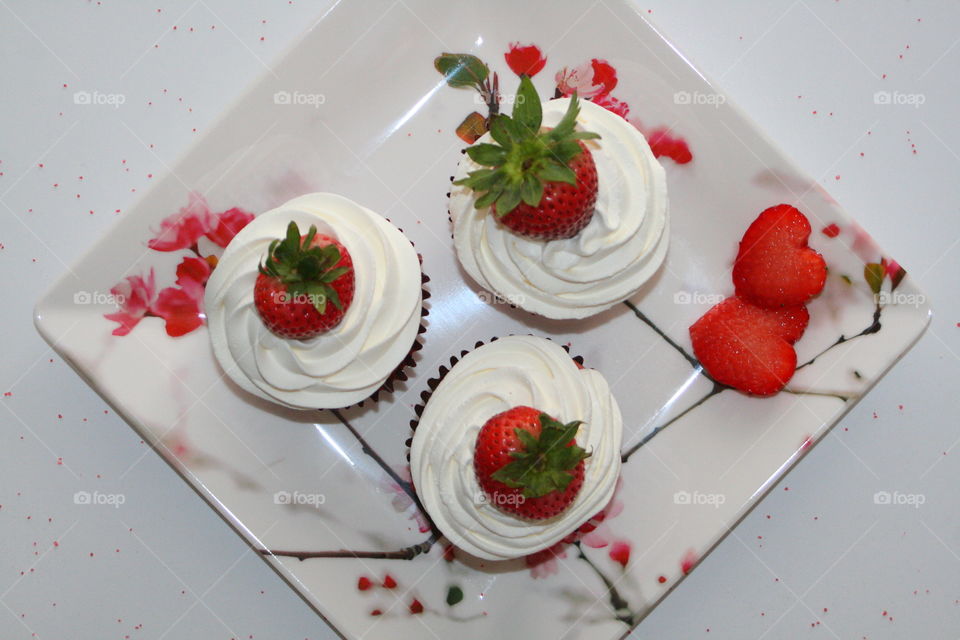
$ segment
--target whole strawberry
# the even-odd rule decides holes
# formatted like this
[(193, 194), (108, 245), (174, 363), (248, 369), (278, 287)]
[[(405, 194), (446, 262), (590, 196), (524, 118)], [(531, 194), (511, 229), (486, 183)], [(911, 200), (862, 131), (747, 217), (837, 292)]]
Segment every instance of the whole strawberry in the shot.
[(542, 110), (539, 97), (529, 77), (523, 75), (511, 117), (501, 114), (491, 117), (490, 133), (495, 143), (480, 143), (467, 148), (466, 152), (472, 160), (486, 167), (472, 172), (454, 184), (468, 186), (477, 193), (476, 208), (490, 207), (501, 223), (520, 235), (541, 240), (549, 240), (573, 237), (588, 224), (593, 215), (598, 189), (597, 171), (592, 155), (582, 140), (600, 138), (597, 133), (574, 130), (580, 108), (576, 93), (571, 98), (567, 112), (555, 127), (541, 130)]
[(266, 259), (259, 267), (260, 273), (254, 286), (254, 304), (267, 328), (282, 338), (305, 340), (330, 330), (339, 324), (353, 299), (355, 282), (351, 256), (345, 247), (332, 237), (318, 233), (312, 224), (306, 236), (301, 236), (296, 222), (288, 224), (286, 238), (274, 240), (270, 245)]
[(581, 422), (560, 423), (541, 411), (527, 406), (517, 406), (488, 419), (478, 434), (474, 456), (474, 465), (477, 478), (486, 500), (500, 510), (532, 520), (541, 520), (553, 517), (565, 511), (573, 501), (583, 485), (585, 460), (589, 454), (576, 444), (575, 436)]

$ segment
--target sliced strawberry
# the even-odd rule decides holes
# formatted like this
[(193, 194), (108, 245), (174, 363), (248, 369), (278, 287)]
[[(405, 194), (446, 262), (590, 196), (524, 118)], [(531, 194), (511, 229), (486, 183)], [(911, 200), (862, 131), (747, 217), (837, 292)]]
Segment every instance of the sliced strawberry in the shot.
[(575, 421), (564, 425), (539, 410), (524, 406), (518, 406), (494, 416), (485, 423), (478, 434), (474, 457), (475, 472), (481, 488), (492, 505), (500, 510), (530, 519), (541, 520), (555, 516), (567, 509), (582, 487), (586, 452), (576, 444), (575, 437), (580, 421)]
[(796, 368), (797, 358), (793, 345), (802, 335), (809, 320), (809, 314), (804, 306), (783, 307), (773, 310), (756, 306), (738, 297), (731, 297), (714, 306), (689, 328), (694, 353), (710, 376), (718, 382), (754, 395), (771, 395), (781, 390), (791, 378)]
[(254, 287), (254, 304), (266, 327), (278, 336), (291, 339), (308, 339), (330, 330), (339, 324), (351, 303), (354, 294), (355, 282), (352, 259), (345, 246), (332, 237), (318, 233), (312, 225), (307, 235), (301, 236), (296, 223), (290, 222), (285, 239), (272, 242), (267, 257), (262, 266)]
[(811, 229), (809, 221), (800, 211), (789, 205), (781, 204), (764, 210), (747, 230), (742, 239), (733, 270), (733, 281), (738, 295), (760, 306), (774, 307), (804, 304), (823, 289), (826, 277), (826, 265), (821, 255), (807, 245)]

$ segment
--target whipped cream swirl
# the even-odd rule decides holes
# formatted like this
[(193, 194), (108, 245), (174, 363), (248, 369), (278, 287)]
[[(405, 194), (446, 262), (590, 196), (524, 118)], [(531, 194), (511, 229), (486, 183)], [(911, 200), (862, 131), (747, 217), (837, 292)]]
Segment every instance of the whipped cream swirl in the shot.
[[(358, 402), (374, 394), (407, 355), (418, 333), (422, 303), (421, 274), (418, 255), (403, 233), (379, 215), (337, 194), (317, 193), (301, 196), (256, 217), (232, 239), (208, 282), (205, 295), (207, 322), (215, 355), (230, 378), (248, 392), (279, 404), (296, 408), (341, 408)], [(265, 327), (254, 305), (253, 294), (259, 264), (265, 257), (272, 239), (283, 238), (290, 221), (296, 222), (303, 234), (314, 224), (320, 233), (337, 238), (351, 254), (355, 276), (355, 291), (352, 303), (336, 328), (305, 341), (280, 338)]]
[[(464, 269), (481, 286), (510, 299), (526, 310), (552, 319), (582, 318), (594, 315), (633, 295), (655, 274), (665, 258), (668, 245), (668, 203), (665, 173), (642, 134), (623, 118), (591, 102), (582, 100), (578, 123), (582, 129), (600, 133), (601, 139), (584, 141), (592, 153), (598, 173), (599, 190), (594, 214), (588, 225), (573, 238), (548, 241), (529, 239), (514, 233), (499, 222), (489, 208), (475, 209), (476, 195), (469, 187), (453, 185), (448, 206), (453, 220), (456, 252)], [(555, 126), (567, 110), (569, 98), (551, 100), (543, 104), (543, 126)], [(464, 178), (471, 171), (483, 168), (464, 154), (454, 179)], [(478, 139), (477, 144), (490, 141), (489, 133)]]
[[(621, 466), (622, 419), (618, 405), (602, 375), (593, 369), (580, 369), (563, 347), (543, 338), (531, 336), (510, 336), (482, 346), (467, 354), (450, 370), (429, 398), (413, 437), (410, 460), (412, 477), (419, 499), (436, 526), (455, 546), (482, 559), (497, 560), (522, 557), (553, 545), (603, 509), (612, 497)], [(586, 460), (583, 486), (568, 509), (552, 518), (535, 522), (499, 510), (489, 503), (476, 478), (473, 460), (478, 432), (490, 417), (519, 405), (532, 406), (565, 423), (574, 420), (583, 420), (576, 437), (577, 443), (591, 454)]]

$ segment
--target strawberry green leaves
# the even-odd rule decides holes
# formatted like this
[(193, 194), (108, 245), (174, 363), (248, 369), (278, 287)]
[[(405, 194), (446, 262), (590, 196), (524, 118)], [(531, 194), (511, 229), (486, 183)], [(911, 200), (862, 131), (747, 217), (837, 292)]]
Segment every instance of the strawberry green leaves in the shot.
[(538, 134), (542, 121), (542, 108), (540, 99), (530, 78), (524, 75), (521, 79), (512, 113), (513, 122), (519, 127), (521, 135), (526, 137)]
[(512, 461), (492, 474), (492, 478), (513, 488), (523, 488), (523, 496), (527, 498), (537, 498), (555, 491), (563, 491), (569, 485), (573, 478), (572, 472), (589, 454), (575, 443), (576, 434), (582, 421), (575, 421), (565, 424), (561, 423), (542, 413), (539, 417), (541, 425), (541, 433), (538, 437), (523, 429), (516, 428), (514, 432), (523, 445), (523, 450), (511, 452)]
[(350, 267), (335, 267), (341, 260), (340, 249), (334, 244), (323, 246), (312, 246), (318, 230), (312, 224), (305, 238), (301, 239), (300, 231), (296, 223), (291, 221), (287, 227), (286, 236), (283, 240), (274, 240), (269, 246), (267, 259), (258, 267), (261, 274), (277, 279), (286, 286), (287, 292), (291, 298), (308, 297), (318, 312), (324, 314), (328, 300), (338, 309), (342, 309), (342, 304), (336, 289), (329, 285), (350, 271)]
[(465, 178), (454, 183), (472, 188), (478, 195), (475, 205), (478, 209), (495, 205), (495, 212), (498, 217), (506, 216), (522, 202), (532, 207), (540, 204), (545, 182), (563, 182), (576, 185), (576, 174), (568, 164), (582, 152), (578, 140), (600, 138), (597, 133), (575, 130), (580, 107), (576, 94), (572, 96), (567, 112), (556, 126), (541, 132), (542, 110), (540, 99), (530, 78), (522, 76), (513, 110), (512, 117), (501, 114), (492, 117), (490, 132), (495, 143), (481, 143), (465, 150), (473, 161), (488, 168), (473, 171)]

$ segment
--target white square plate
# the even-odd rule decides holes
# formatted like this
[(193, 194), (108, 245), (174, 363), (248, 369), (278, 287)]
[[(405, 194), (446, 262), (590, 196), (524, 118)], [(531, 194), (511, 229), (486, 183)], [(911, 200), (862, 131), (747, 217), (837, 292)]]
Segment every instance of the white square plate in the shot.
[[(176, 165), (38, 304), (35, 318), (41, 334), (257, 550), (319, 553), (308, 559), (263, 555), (344, 637), (611, 638), (627, 634), (917, 339), (929, 321), (930, 308), (907, 276), (893, 292), (889, 275), (877, 297), (865, 281), (864, 266), (888, 258), (817, 183), (796, 169), (762, 133), (647, 23), (632, 3), (610, 0), (583, 11), (576, 3), (490, 1), (469, 6), (438, 0), (339, 4), (312, 27), (271, 72), (260, 79)], [(481, 109), (471, 91), (448, 88), (432, 64), (441, 51), (472, 52), (498, 72), (506, 94), (517, 82), (504, 61), (509, 42), (538, 43), (549, 59), (535, 81), (542, 96), (552, 95), (557, 70), (605, 58), (619, 73), (614, 93), (646, 127), (666, 126), (689, 143), (694, 161), (681, 165), (665, 158), (671, 204), (671, 246), (665, 266), (638, 297), (580, 323), (544, 320), (500, 304), (487, 304), (460, 270), (452, 250), (445, 195), (464, 144), (453, 131), (469, 112)], [(176, 266), (188, 252), (161, 253), (145, 247), (162, 219), (186, 205), (189, 192), (201, 193), (215, 212), (237, 207), (258, 213), (309, 191), (336, 191), (389, 217), (414, 241), (430, 279), (428, 329), (411, 378), (375, 402), (338, 413), (287, 411), (251, 398), (225, 380), (212, 355), (205, 326), (177, 338), (167, 336), (162, 318), (147, 317), (124, 337), (102, 315), (115, 311), (104, 294), (125, 277), (155, 271), (157, 288), (173, 285)], [(522, 561), (485, 566), (460, 554), (445, 562), (442, 543), (408, 560), (388, 557), (430, 538), (421, 516), (390, 474), (403, 476), (413, 407), (442, 363), (479, 341), (514, 333), (534, 333), (556, 339), (608, 377), (626, 422), (621, 504), (586, 543), (531, 571)], [(797, 347), (800, 362), (815, 361), (799, 370), (786, 391), (766, 399), (714, 388), (691, 357), (687, 328), (721, 295), (731, 294), (730, 269), (740, 235), (763, 208), (782, 202), (796, 204), (813, 223), (812, 245), (825, 256), (830, 272), (824, 293), (810, 304), (811, 324)], [(461, 589), (463, 601), (447, 604), (452, 586)], [(356, 587), (363, 575), (376, 585), (365, 591)], [(396, 588), (379, 586), (389, 573)], [(835, 238), (820, 231), (836, 224)], [(425, 610), (410, 612), (415, 598)]]

